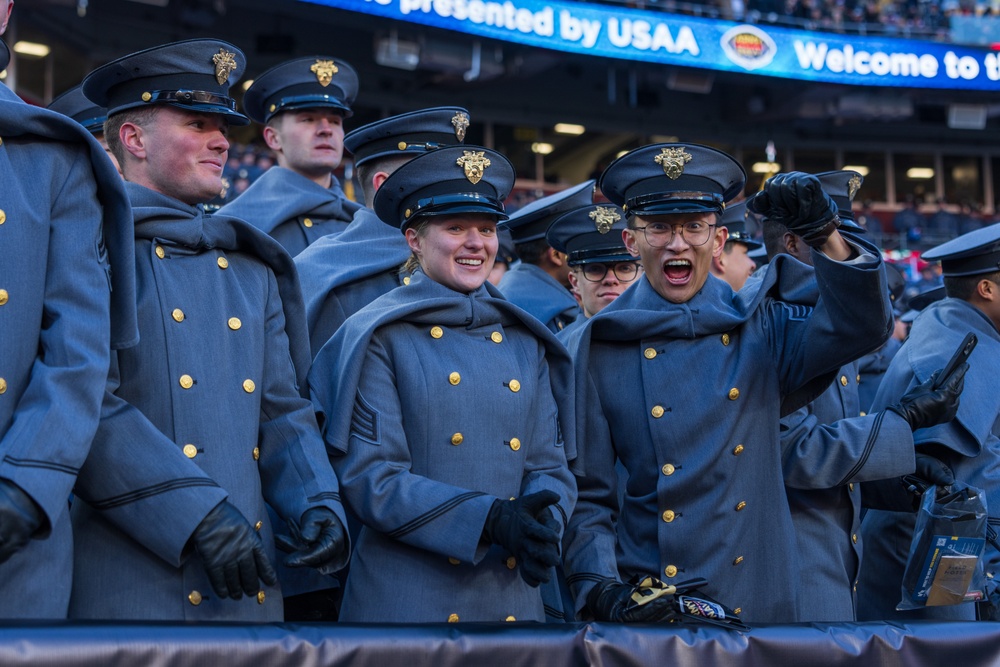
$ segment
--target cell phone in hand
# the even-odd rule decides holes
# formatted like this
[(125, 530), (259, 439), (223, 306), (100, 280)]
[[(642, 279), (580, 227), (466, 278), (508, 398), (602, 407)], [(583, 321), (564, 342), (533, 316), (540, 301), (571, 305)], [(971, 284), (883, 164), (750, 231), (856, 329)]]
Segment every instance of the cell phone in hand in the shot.
[(939, 374), (933, 388), (936, 390), (945, 385), (952, 375), (962, 364), (966, 362), (971, 353), (978, 343), (978, 339), (974, 332), (969, 332), (965, 337), (960, 345), (946, 365)]

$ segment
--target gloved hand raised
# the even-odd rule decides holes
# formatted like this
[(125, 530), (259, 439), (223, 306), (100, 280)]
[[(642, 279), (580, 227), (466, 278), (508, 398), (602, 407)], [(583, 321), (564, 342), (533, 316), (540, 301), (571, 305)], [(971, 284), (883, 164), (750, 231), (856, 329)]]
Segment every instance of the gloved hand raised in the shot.
[(640, 622), (667, 622), (678, 619), (679, 615), (675, 609), (674, 596), (677, 587), (668, 586), (651, 576), (639, 577), (638, 584), (625, 584), (613, 579), (602, 580), (587, 594), (587, 605), (596, 620), (608, 622), (635, 623)]
[(277, 535), (275, 539), (278, 548), (291, 554), (283, 560), (287, 567), (310, 567), (317, 568), (325, 574), (330, 574), (337, 569), (336, 565), (345, 560), (347, 544), (346, 532), (343, 525), (333, 511), (325, 507), (320, 506), (307, 509), (303, 514), (297, 526), (289, 521), (288, 526), (294, 536)]
[(243, 594), (254, 595), (260, 590), (259, 579), (270, 585), (278, 583), (275, 572), (265, 552), (260, 537), (236, 507), (224, 500), (206, 516), (195, 530), (192, 537), (195, 549), (201, 559), (214, 591), (222, 598), (240, 599)]
[(32, 537), (45, 521), (44, 515), (41, 509), (20, 487), (7, 480), (0, 480), (0, 563), (4, 562), (28, 544)]
[(814, 248), (822, 247), (839, 224), (836, 205), (827, 193), (823, 190), (820, 182), (815, 176), (801, 172), (780, 173), (768, 180), (762, 190), (749, 199), (747, 207), (750, 211), (782, 225), (802, 238), (806, 244)]
[(925, 382), (913, 388), (902, 397), (898, 403), (886, 408), (900, 415), (909, 425), (913, 431), (951, 421), (957, 413), (960, 395), (964, 387), (964, 377), (969, 368), (968, 363), (963, 363), (941, 387), (935, 389), (934, 386), (941, 371), (937, 371)]
[(509, 501), (497, 500), (493, 503), (484, 526), (484, 536), (491, 542), (505, 548), (515, 556), (522, 579), (534, 588), (550, 579), (549, 569), (558, 564), (559, 560), (557, 522), (548, 507), (559, 501), (559, 495), (549, 489)]

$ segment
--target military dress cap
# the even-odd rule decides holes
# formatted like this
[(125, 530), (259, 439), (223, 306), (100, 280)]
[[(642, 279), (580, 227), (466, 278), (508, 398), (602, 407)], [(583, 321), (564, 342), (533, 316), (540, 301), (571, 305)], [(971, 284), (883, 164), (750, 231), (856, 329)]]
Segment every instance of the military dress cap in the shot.
[(434, 107), (410, 112), (382, 119), (353, 130), (344, 137), (344, 146), (354, 156), (354, 165), (360, 165), (370, 160), (396, 155), (418, 155), (437, 148), (463, 143), (470, 123), (469, 111), (459, 107)]
[(748, 251), (763, 247), (762, 243), (753, 239), (750, 234), (746, 231), (746, 201), (741, 201), (726, 208), (723, 214), (720, 222), (721, 226), (726, 227), (729, 233), (727, 242), (738, 242), (743, 244), (747, 247)]
[(947, 296), (945, 286), (937, 286), (919, 293), (911, 298), (909, 302), (909, 307), (914, 311), (921, 311), (931, 304), (941, 300)]
[(952, 276), (965, 276), (1000, 271), (1000, 222), (967, 233), (923, 253), (922, 258), (929, 261), (940, 261), (945, 275)]
[(249, 122), (246, 116), (236, 111), (235, 101), (229, 96), (229, 89), (241, 76), (245, 67), (245, 57), (237, 47), (223, 41), (211, 39), (193, 39), (154, 47), (117, 59), (91, 72), (82, 83), (84, 95), (94, 104), (107, 108), (109, 116), (130, 109), (164, 104), (190, 111), (223, 115), (233, 124), (243, 125)]
[(350, 107), (358, 93), (359, 83), (356, 71), (347, 62), (328, 56), (310, 56), (287, 61), (272, 68), (257, 77), (244, 95), (244, 110), (257, 123), (266, 123), (279, 112), (312, 108), (329, 108), (340, 112), (346, 117), (350, 117), (353, 113)]
[(599, 178), (599, 188), (609, 200), (623, 208), (627, 214), (641, 216), (678, 213), (723, 212), (726, 204), (742, 192), (747, 177), (743, 168), (734, 158), (719, 150), (695, 144), (671, 143), (650, 145), (632, 151), (612, 162)]
[(838, 216), (841, 222), (839, 229), (859, 233), (864, 233), (865, 229), (856, 223), (852, 207), (854, 199), (863, 183), (863, 178), (861, 174), (852, 170), (839, 170), (820, 173), (815, 175), (819, 180), (824, 191), (831, 197), (838, 209)]
[(78, 85), (61, 94), (50, 103), (47, 108), (67, 116), (81, 125), (92, 134), (103, 134), (105, 121), (107, 117), (106, 109), (96, 105), (83, 94), (82, 85)]
[(591, 179), (577, 185), (536, 200), (519, 209), (511, 215), (505, 226), (511, 230), (515, 243), (520, 244), (543, 239), (549, 227), (554, 220), (569, 211), (593, 203), (594, 181)]
[(634, 257), (629, 253), (622, 238), (622, 232), (626, 227), (624, 212), (619, 207), (608, 204), (583, 206), (564, 214), (551, 223), (546, 234), (546, 240), (551, 247), (568, 255), (568, 265), (577, 265), (596, 262), (636, 261)]
[(425, 216), (466, 213), (484, 213), (494, 215), (500, 220), (506, 220), (503, 203), (512, 189), (515, 178), (514, 168), (507, 158), (500, 153), (479, 146), (457, 146), (443, 148), (420, 155), (393, 172), (376, 192), (373, 209), (383, 222), (401, 229)]

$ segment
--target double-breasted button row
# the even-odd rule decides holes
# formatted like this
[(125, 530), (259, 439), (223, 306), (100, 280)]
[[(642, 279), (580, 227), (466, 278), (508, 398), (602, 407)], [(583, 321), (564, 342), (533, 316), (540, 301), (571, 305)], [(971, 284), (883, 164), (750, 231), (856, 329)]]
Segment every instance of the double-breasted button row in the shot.
[[(182, 323), (186, 318), (184, 311), (178, 308), (172, 310), (171, 315), (172, 319), (178, 323)], [(234, 331), (239, 330), (242, 326), (242, 321), (237, 317), (232, 317), (227, 320), (227, 326)], [(0, 305), (4, 305), (1, 302)]]

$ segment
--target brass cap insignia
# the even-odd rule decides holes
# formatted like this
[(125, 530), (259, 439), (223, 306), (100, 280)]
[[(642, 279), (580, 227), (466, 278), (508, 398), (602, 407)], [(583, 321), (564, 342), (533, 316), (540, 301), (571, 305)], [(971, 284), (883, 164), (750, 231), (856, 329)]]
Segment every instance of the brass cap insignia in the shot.
[(848, 192), (849, 198), (853, 201), (862, 184), (861, 178), (857, 174), (851, 177), (848, 183)]
[(491, 165), (491, 161), (485, 155), (485, 151), (463, 151), (463, 156), (457, 159), (456, 165), (463, 167), (464, 173), (466, 177), (472, 184), (476, 184), (482, 179), (485, 169)]
[(468, 115), (462, 112), (458, 112), (451, 118), (451, 123), (454, 127), (455, 135), (459, 142), (464, 141), (466, 131), (470, 124), (470, 119)]
[(621, 216), (615, 209), (599, 206), (589, 213), (589, 217), (594, 221), (597, 229), (600, 234), (605, 234), (609, 232), (614, 224), (621, 220)]
[(315, 74), (320, 85), (324, 87), (328, 86), (332, 80), (332, 76), (340, 70), (332, 60), (318, 60), (310, 67), (310, 71)]
[(225, 51), (222, 47), (218, 54), (213, 55), (212, 60), (215, 66), (215, 74), (217, 82), (221, 85), (227, 81), (231, 73), (237, 68), (237, 64), (235, 60), (235, 53)]
[(661, 148), (661, 154), (654, 157), (654, 161), (662, 167), (666, 176), (674, 181), (684, 173), (684, 165), (692, 160), (692, 155), (688, 154), (683, 147), (679, 148)]

